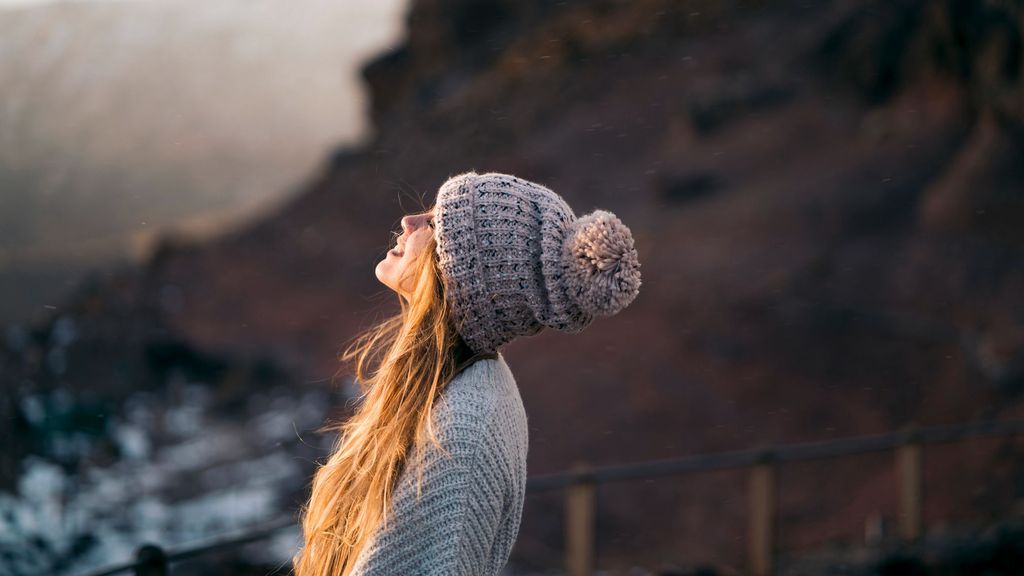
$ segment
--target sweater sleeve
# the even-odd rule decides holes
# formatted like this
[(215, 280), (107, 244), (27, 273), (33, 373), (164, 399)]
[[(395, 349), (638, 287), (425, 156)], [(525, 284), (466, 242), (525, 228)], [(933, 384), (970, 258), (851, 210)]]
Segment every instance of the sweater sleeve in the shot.
[(501, 463), (489, 461), (495, 456), (487, 449), (485, 429), (479, 422), (459, 422), (457, 418), (441, 429), (439, 437), (447, 455), (428, 443), (422, 465), (419, 469), (422, 473), (421, 493), (417, 495), (417, 469), (410, 462), (397, 481), (389, 517), (357, 558), (352, 574), (363, 576), (389, 576), (398, 574), (479, 576), (497, 574), (502, 566), (495, 566), (492, 550), (504, 515), (507, 510), (505, 488), (500, 475)]

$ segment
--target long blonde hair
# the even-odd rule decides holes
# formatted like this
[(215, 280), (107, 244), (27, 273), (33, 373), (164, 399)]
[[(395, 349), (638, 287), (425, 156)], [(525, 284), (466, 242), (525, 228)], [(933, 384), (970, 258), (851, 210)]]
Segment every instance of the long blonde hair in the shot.
[(345, 422), (328, 426), (327, 430), (336, 430), (340, 433), (328, 460), (319, 467), (313, 478), (310, 498), (301, 515), (304, 544), (293, 560), (295, 576), (347, 576), (360, 551), (380, 524), (387, 522), (387, 511), (396, 482), (413, 445), (419, 445), (428, 438), (440, 448), (430, 417), (434, 400), (455, 372), (457, 328), (450, 324), (449, 309), (435, 254), (436, 239), (431, 238), (421, 254), (409, 269), (415, 284), (408, 301), (400, 296), (401, 311), (358, 336), (340, 357), (346, 362), (355, 359), (355, 377), (361, 389), (358, 408)]

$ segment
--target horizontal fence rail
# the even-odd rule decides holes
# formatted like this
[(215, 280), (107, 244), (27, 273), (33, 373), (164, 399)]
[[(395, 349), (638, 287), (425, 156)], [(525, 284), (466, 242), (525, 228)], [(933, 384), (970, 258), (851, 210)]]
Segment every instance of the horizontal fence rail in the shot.
[[(750, 572), (756, 576), (766, 576), (772, 572), (775, 535), (774, 524), (775, 467), (781, 463), (836, 458), (876, 452), (894, 451), (899, 481), (900, 535), (906, 541), (914, 540), (922, 531), (921, 517), (923, 496), (923, 445), (958, 442), (978, 438), (1004, 437), (1024, 434), (1024, 420), (980, 422), (957, 426), (909, 427), (900, 431), (883, 434), (707, 454), (626, 464), (593, 467), (579, 462), (569, 471), (535, 476), (528, 479), (526, 489), (531, 493), (559, 489), (565, 490), (566, 541), (565, 563), (569, 576), (592, 576), (595, 564), (596, 485), (603, 483), (681, 475), (730, 469), (751, 468), (749, 499), (751, 507), (749, 541)], [(168, 553), (151, 543), (138, 548), (135, 560), (90, 573), (84, 576), (111, 576), (130, 572), (138, 576), (166, 576), (172, 563), (242, 546), (268, 538), (283, 529), (296, 526), (295, 518), (285, 518), (268, 523), (233, 537), (220, 538), (192, 547)]]
[(156, 545), (146, 544), (137, 549), (135, 560), (87, 574), (90, 576), (111, 576), (124, 573), (133, 573), (137, 576), (166, 576), (169, 563), (182, 561), (225, 550), (233, 549), (269, 538), (283, 529), (296, 526), (296, 520), (292, 518), (281, 518), (234, 536), (222, 537), (191, 547), (168, 553)]
[(1015, 435), (1024, 433), (1024, 421), (1002, 421), (956, 426), (941, 426), (913, 429), (884, 434), (762, 448), (716, 453), (627, 464), (613, 465), (534, 476), (527, 481), (527, 490), (535, 491), (563, 488), (575, 483), (594, 482), (601, 483), (652, 478), (729, 469), (750, 467), (768, 460), (779, 463), (832, 458), (892, 450), (909, 442), (928, 444), (948, 443), (975, 438)]

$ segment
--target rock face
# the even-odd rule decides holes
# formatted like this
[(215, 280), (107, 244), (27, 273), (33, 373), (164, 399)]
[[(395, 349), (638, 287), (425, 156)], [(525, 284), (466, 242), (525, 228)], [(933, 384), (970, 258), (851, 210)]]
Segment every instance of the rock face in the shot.
[[(364, 149), (338, 151), (293, 202), (252, 225), (200, 246), (169, 238), (145, 268), (100, 280), (6, 350), (0, 375), (6, 394), (0, 413), (19, 438), (32, 436), (16, 402), (20, 393), (56, 387), (116, 400), (135, 387), (159, 389), (162, 377), (145, 351), (159, 341), (180, 343), (192, 359), (210, 356), (233, 366), (272, 361), (290, 387), (320, 386), (338, 371), (335, 354), (356, 331), (396, 305), (371, 274), (402, 214), (425, 207), (447, 175), (470, 169), (510, 172), (551, 186), (581, 213), (596, 207), (612, 210), (633, 229), (645, 277), (639, 296), (627, 311), (572, 336), (547, 332), (506, 346), (531, 420), (530, 473), (561, 471), (577, 460), (608, 464), (886, 431), (908, 425), (1024, 417), (1024, 138), (1021, 9), (966, 1), (774, 3), (663, 0), (546, 2), (426, 0), (414, 3), (407, 18), (408, 42), (366, 67), (378, 137)], [(598, 564), (609, 569), (714, 563), (724, 568), (742, 568), (746, 534), (746, 478), (741, 471), (610, 485), (599, 490)], [(862, 536), (865, 519), (876, 512), (895, 517), (895, 479), (889, 454), (783, 468), (779, 491), (781, 548), (793, 551)], [(971, 522), (1004, 515), (1023, 468), (1019, 441), (985, 441), (927, 451), (925, 522)], [(562, 562), (559, 494), (529, 496), (512, 565), (523, 568), (553, 567)], [(58, 374), (46, 362), (59, 318), (73, 318), (82, 329)], [(19, 457), (36, 449), (12, 438), (2, 480), (11, 487)], [(245, 398), (246, 385), (211, 376), (210, 385), (228, 398)]]

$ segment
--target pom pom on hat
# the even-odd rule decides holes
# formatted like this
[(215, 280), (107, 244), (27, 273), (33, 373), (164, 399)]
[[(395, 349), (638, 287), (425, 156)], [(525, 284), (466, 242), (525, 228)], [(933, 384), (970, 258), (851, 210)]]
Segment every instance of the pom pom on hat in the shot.
[(563, 259), (565, 267), (565, 280), (568, 294), (583, 311), (596, 316), (610, 316), (618, 312), (631, 303), (638, 293), (641, 282), (640, 265), (630, 229), (613, 213), (603, 210), (596, 210), (577, 219), (569, 226), (563, 247)]

